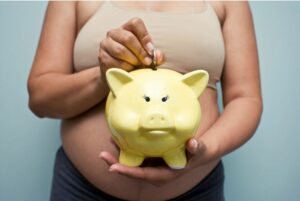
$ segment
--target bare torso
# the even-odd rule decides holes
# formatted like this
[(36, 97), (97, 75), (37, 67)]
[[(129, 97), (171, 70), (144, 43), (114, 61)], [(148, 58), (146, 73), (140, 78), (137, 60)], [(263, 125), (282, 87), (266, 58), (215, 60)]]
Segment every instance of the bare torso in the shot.
[[(215, 167), (219, 160), (214, 161), (203, 166), (193, 169), (188, 173), (171, 181), (166, 185), (158, 187), (150, 184), (144, 181), (131, 178), (121, 175), (109, 172), (107, 164), (102, 160), (98, 156), (101, 151), (105, 150), (109, 151), (117, 156), (119, 151), (111, 141), (111, 134), (105, 119), (104, 112), (105, 100), (99, 104), (82, 114), (74, 118), (62, 121), (61, 127), (62, 141), (66, 153), (72, 162), (83, 175), (93, 184), (105, 192), (118, 197), (129, 200), (141, 200), (145, 201), (151, 197), (151, 200), (165, 200), (179, 195), (190, 189), (198, 183)], [(198, 131), (199, 135), (203, 134), (217, 119), (219, 115), (217, 100), (217, 92), (213, 89), (207, 88), (199, 99), (202, 109), (202, 117), (201, 124)], [(100, 2), (78, 2), (77, 7), (77, 31), (79, 31), (84, 24), (100, 5)], [(221, 22), (223, 21), (224, 12), (222, 4), (217, 2), (211, 2)], [(166, 3), (164, 9), (175, 10), (176, 8), (168, 7)], [(143, 3), (139, 3), (137, 9), (142, 9)], [(199, 4), (201, 8), (201, 2)]]

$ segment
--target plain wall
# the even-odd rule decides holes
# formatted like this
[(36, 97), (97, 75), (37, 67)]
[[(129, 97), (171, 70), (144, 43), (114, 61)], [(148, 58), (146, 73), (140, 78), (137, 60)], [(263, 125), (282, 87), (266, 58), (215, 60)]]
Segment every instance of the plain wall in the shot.
[[(260, 61), (262, 87), (264, 102), (264, 110), (260, 126), (252, 139), (238, 150), (224, 157), (226, 179), (225, 184), (225, 194), (228, 201), (295, 201), (299, 200), (300, 194), (299, 188), (300, 184), (300, 158), (299, 149), (300, 135), (299, 110), (300, 97), (298, 79), (300, 75), (300, 37), (300, 2), (250, 2), (255, 25)], [(47, 2), (0, 2), (0, 109), (0, 201), (40, 201), (49, 199), (55, 153), (60, 144), (59, 129), (60, 120), (48, 119), (40, 119), (33, 115), (28, 108), (28, 98), (26, 82), (36, 49), (42, 24)]]

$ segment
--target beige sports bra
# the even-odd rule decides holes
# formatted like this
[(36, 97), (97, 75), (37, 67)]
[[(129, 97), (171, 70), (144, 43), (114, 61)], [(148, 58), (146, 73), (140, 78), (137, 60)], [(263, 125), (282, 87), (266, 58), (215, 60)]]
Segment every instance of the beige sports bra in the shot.
[(157, 68), (167, 68), (172, 69), (183, 74), (198, 69), (203, 69), (207, 71), (210, 77), (208, 87), (216, 89), (216, 82), (220, 80), (224, 63), (225, 55), (223, 36), (219, 20), (213, 8), (209, 3), (205, 1), (205, 7), (203, 11), (197, 12), (166, 12), (143, 10), (138, 10), (123, 8), (113, 2), (105, 0), (95, 13), (84, 25), (79, 32), (76, 38), (74, 46), (74, 70), (78, 71), (99, 65), (98, 60), (98, 53), (100, 41), (104, 39), (108, 30), (119, 27), (133, 17), (139, 17), (143, 20), (148, 31), (153, 40), (154, 46), (162, 51), (165, 56), (165, 62)]

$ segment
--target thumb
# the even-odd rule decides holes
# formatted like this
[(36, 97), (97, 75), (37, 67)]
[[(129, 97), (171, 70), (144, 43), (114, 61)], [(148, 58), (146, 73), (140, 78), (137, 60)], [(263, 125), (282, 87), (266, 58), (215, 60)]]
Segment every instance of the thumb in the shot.
[(194, 154), (200, 154), (204, 152), (205, 150), (205, 146), (202, 140), (194, 138), (189, 139), (186, 145), (186, 149), (187, 149), (189, 153)]
[(156, 62), (157, 66), (161, 65), (164, 61), (165, 60), (164, 55), (162, 51), (158, 49), (155, 49), (156, 57)]

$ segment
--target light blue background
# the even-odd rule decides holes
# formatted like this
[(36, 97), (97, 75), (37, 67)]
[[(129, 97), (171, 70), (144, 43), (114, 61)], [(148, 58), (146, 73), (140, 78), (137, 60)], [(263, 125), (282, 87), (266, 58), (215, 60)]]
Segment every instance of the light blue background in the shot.
[[(298, 201), (300, 197), (300, 147), (300, 129), (299, 116), (300, 92), (298, 79), (300, 75), (300, 22), (300, 2), (250, 2), (254, 19), (259, 52), (264, 103), (264, 111), (260, 125), (254, 137), (244, 146), (224, 158), (226, 179), (225, 189), (227, 201)], [(27, 77), (31, 66), (38, 41), (47, 2), (0, 2), (0, 145), (0, 201), (40, 201), (49, 199), (53, 164), (55, 153), (60, 144), (59, 131), (59, 120), (49, 119), (39, 119), (31, 113), (27, 106), (28, 96), (26, 86)]]

